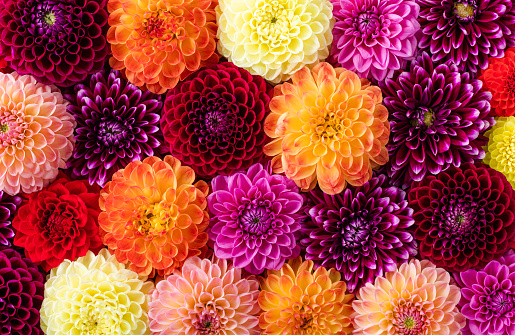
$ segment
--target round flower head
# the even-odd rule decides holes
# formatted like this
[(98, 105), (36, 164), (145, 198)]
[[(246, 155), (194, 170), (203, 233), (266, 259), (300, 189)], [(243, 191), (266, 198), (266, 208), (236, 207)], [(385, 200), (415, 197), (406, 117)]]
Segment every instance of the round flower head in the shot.
[(489, 116), (491, 93), (480, 90), (483, 82), (471, 78), (470, 73), (461, 73), (452, 62), (436, 65), (432, 62), (429, 55), (425, 53), (412, 63), (409, 71), (401, 73), (396, 80), (387, 79), (382, 86), (384, 97), (384, 105), (388, 108), (391, 127), (391, 139), (387, 147), (390, 155), (387, 170), (393, 184), (407, 188), (413, 180), (420, 181), (428, 174), (437, 174), (453, 166), (459, 166), (463, 163), (484, 158), (485, 153), (482, 147), (487, 143), (487, 138), (480, 134), (490, 128), (494, 121), (493, 117)]
[(161, 145), (162, 141), (159, 131), (159, 122), (162, 105), (161, 98), (147, 91), (143, 92), (137, 87), (123, 79), (118, 71), (112, 70), (108, 73), (103, 70), (90, 78), (89, 82), (76, 85), (72, 94), (66, 94), (65, 98), (69, 101), (68, 110), (75, 118), (77, 125), (75, 132), (76, 143), (73, 155), (68, 162), (68, 166), (76, 177), (88, 176), (90, 183), (104, 186), (116, 171), (123, 168), (132, 161), (142, 159), (155, 153)]
[(502, 256), (509, 248), (511, 242), (515, 236), (515, 193), (506, 178), (500, 173), (483, 165), (466, 163), (459, 168), (452, 167), (436, 176), (429, 176), (419, 182), (414, 182), (409, 195), (410, 206), (416, 211), (414, 217), (416, 224), (415, 238), (419, 241), (420, 254), (423, 258), (427, 258), (437, 265), (453, 272), (464, 271), (471, 268), (482, 268), (489, 262)]
[(303, 191), (312, 190), (318, 184), (324, 193), (331, 194), (338, 194), (345, 188), (347, 183), (356, 186), (364, 185), (372, 176), (372, 168), (387, 163), (388, 155), (385, 145), (388, 141), (389, 133), (388, 112), (382, 103), (382, 96), (379, 88), (371, 85), (366, 79), (360, 80), (356, 73), (340, 68), (333, 68), (329, 63), (320, 63), (311, 70), (304, 68), (292, 76), (293, 83), (285, 83), (275, 88), (275, 95), (270, 104), (271, 113), (265, 120), (265, 133), (274, 140), (264, 147), (265, 155), (274, 156), (272, 163), (276, 173), (285, 173), (287, 177), (295, 181)]
[(215, 255), (220, 258), (232, 260), (235, 267), (242, 268), (254, 274), (260, 274), (266, 269), (279, 270), (286, 260), (297, 257), (300, 252), (300, 248), (296, 243), (295, 233), (300, 229), (299, 221), (302, 217), (301, 208), (303, 204), (303, 198), (294, 182), (281, 175), (272, 175), (270, 169), (264, 169), (261, 164), (255, 164), (246, 172), (239, 172), (227, 177), (218, 176), (212, 180), (212, 192), (208, 198), (209, 210), (212, 215), (210, 237), (214, 242)]
[(446, 335), (462, 335), (460, 330), (466, 322), (457, 307), (460, 297), (460, 290), (457, 286), (450, 284), (451, 278), (447, 272), (428, 261), (413, 260), (401, 265), (398, 270), (386, 273), (384, 277), (377, 277), (374, 284), (368, 283), (361, 289), (352, 305), (355, 311), (353, 318), (355, 329), (353, 334), (358, 335), (427, 335), (431, 334)]
[(235, 171), (247, 169), (251, 165), (263, 159), (263, 148), (266, 138), (263, 128), (265, 116), (269, 110), (268, 106), (273, 91), (260, 76), (251, 76), (248, 71), (241, 69), (230, 63), (224, 62), (198, 72), (168, 92), (161, 122), (161, 127), (171, 154), (192, 167), (200, 177), (211, 178), (219, 174), (230, 175)]
[(5, 246), (12, 246), (13, 239), (15, 235), (12, 225), (12, 221), (15, 215), (16, 211), (22, 203), (22, 198), (17, 196), (11, 196), (4, 192), (0, 190), (0, 247)]
[(416, 0), (420, 6), (420, 15), (418, 19), (421, 26), (422, 35), (420, 38), (419, 47), (431, 53), (433, 62), (443, 62), (450, 60), (457, 65), (461, 71), (469, 71), (476, 73), (488, 66), (488, 57), (503, 57), (505, 48), (515, 46), (515, 3), (511, 0)]
[(134, 161), (114, 174), (112, 181), (108, 182), (101, 192), (100, 206), (103, 211), (99, 217), (100, 232), (104, 242), (122, 263), (130, 262), (130, 269), (144, 275), (154, 275), (156, 270), (161, 275), (168, 275), (183, 264), (187, 257), (200, 255), (200, 249), (208, 242), (207, 228), (210, 220), (206, 210), (207, 205), (206, 198), (209, 191), (208, 185), (202, 180), (194, 184), (195, 174), (191, 168), (182, 165), (179, 160), (171, 156), (166, 156), (163, 160), (153, 156), (140, 161)]
[(219, 0), (219, 5), (216, 9), (218, 25), (218, 51), (231, 62), (255, 75), (259, 75), (274, 83), (278, 83), (289, 79), (291, 75), (307, 65), (315, 64), (320, 60), (326, 59), (329, 54), (329, 47), (333, 39), (331, 31), (334, 24), (332, 10), (333, 6), (329, 0)]
[(511, 116), (509, 117), (501, 117), (496, 119), (496, 123), (485, 135), (489, 137), (489, 141), (486, 150), (485, 163), (490, 165), (490, 167), (504, 174), (515, 190), (515, 116)]
[(164, 93), (190, 74), (205, 66), (218, 62), (218, 55), (214, 54), (216, 47), (216, 17), (214, 9), (218, 0), (108, 0), (109, 26), (107, 38), (111, 46), (113, 56), (109, 62), (112, 68), (123, 72), (131, 83), (141, 87), (145, 87), (152, 92), (160, 94)]
[(84, 256), (73, 262), (66, 260), (56, 268), (52, 269), (45, 284), (45, 296), (41, 310), (41, 327), (46, 335), (90, 334), (115, 335), (147, 335), (151, 333), (148, 327), (148, 304), (150, 300), (150, 291), (155, 287), (151, 281), (144, 282), (145, 278), (138, 277), (136, 273), (127, 269), (114, 258), (107, 250), (103, 248), (97, 256), (90, 251)]
[(259, 291), (259, 282), (253, 278), (243, 278), (241, 269), (235, 268), (224, 260), (211, 260), (192, 257), (187, 260), (181, 270), (159, 282), (152, 294), (149, 311), (150, 323), (150, 329), (153, 335), (169, 334), (184, 335), (196, 334), (201, 335), (259, 335), (258, 317), (261, 310), (257, 302)]
[(58, 89), (54, 86), (48, 86), (37, 82), (33, 76), (20, 76), (16, 73), (8, 74), (0, 74), (0, 137), (0, 189), (11, 195), (21, 192), (28, 193), (40, 190), (56, 178), (58, 173), (58, 168), (66, 168), (66, 162), (72, 154), (74, 141), (73, 130), (76, 124), (74, 118), (65, 110), (67, 105)]
[(300, 257), (287, 262), (279, 271), (268, 270), (265, 278), (259, 278), (261, 290), (258, 300), (260, 307), (264, 310), (259, 319), (259, 325), (263, 330), (262, 335), (282, 334), (301, 335), (313, 334), (326, 335), (346, 335), (352, 332), (351, 318), (352, 308), (350, 304), (355, 295), (346, 294), (346, 284), (340, 280), (340, 273), (333, 269), (328, 270), (323, 267), (319, 267), (314, 271), (312, 261), (302, 261)]
[(334, 7), (334, 14), (336, 21), (333, 31), (334, 39), (331, 51), (331, 57), (348, 70), (354, 71), (362, 77), (383, 80), (387, 77), (392, 77), (395, 71), (404, 68), (408, 60), (414, 59), (417, 51), (417, 39), (415, 35), (420, 27), (417, 19), (420, 7), (415, 0), (332, 0)]
[(108, 28), (107, 21), (106, 0), (0, 0), (0, 32), (0, 52), (8, 62), (10, 66), (20, 74), (29, 74), (35, 77), (37, 81), (46, 84), (55, 84), (59, 86), (71, 86), (83, 80), (90, 74), (95, 73), (102, 69), (106, 61), (109, 49), (105, 36)]

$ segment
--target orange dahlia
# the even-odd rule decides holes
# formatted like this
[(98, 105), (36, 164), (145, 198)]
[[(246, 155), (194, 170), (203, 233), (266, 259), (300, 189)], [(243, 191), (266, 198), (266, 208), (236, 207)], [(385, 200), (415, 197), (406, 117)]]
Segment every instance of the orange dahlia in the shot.
[(159, 275), (168, 275), (176, 268), (182, 266), (186, 258), (200, 254), (208, 239), (206, 231), (209, 221), (206, 198), (209, 188), (203, 180), (193, 184), (196, 175), (190, 167), (182, 166), (179, 160), (171, 156), (167, 156), (162, 160), (156, 157), (149, 157), (142, 161), (134, 161), (114, 174), (112, 181), (106, 184), (100, 195), (100, 206), (103, 211), (99, 217), (99, 225), (103, 241), (114, 254), (119, 262), (125, 263), (130, 262), (130, 269), (140, 274), (153, 276), (156, 269)]
[(271, 112), (265, 121), (265, 133), (274, 140), (265, 146), (265, 155), (274, 156), (272, 163), (276, 173), (284, 173), (304, 191), (313, 189), (317, 182), (324, 192), (330, 194), (338, 194), (345, 188), (347, 183), (356, 186), (364, 185), (372, 176), (372, 168), (384, 164), (388, 161), (387, 144), (390, 132), (387, 109), (381, 104), (382, 98), (381, 90), (365, 79), (361, 79), (354, 72), (341, 68), (333, 68), (329, 63), (320, 63), (311, 70), (304, 68), (292, 76), (292, 83), (285, 83), (275, 88), (275, 97), (271, 100), (270, 107)]
[(138, 86), (145, 87), (152, 92), (160, 94), (173, 87), (181, 80), (200, 68), (218, 62), (218, 56), (215, 52), (217, 30), (215, 9), (219, 0), (108, 0), (108, 10), (110, 14), (108, 22), (110, 26), (107, 37), (112, 49), (113, 56), (110, 60), (111, 67), (116, 70), (123, 70), (129, 81)]

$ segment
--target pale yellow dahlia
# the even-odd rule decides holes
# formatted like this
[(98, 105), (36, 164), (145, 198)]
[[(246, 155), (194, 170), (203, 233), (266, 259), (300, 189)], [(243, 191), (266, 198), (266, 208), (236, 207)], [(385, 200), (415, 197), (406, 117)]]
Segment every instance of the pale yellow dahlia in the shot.
[(347, 185), (360, 186), (372, 178), (372, 168), (384, 164), (388, 161), (388, 153), (386, 147), (390, 132), (387, 109), (381, 104), (382, 98), (381, 90), (364, 79), (360, 79), (354, 72), (339, 68), (333, 68), (329, 63), (320, 63), (311, 70), (304, 68), (292, 76), (292, 83), (285, 83), (275, 87), (275, 96), (270, 103), (271, 112), (265, 120), (265, 133), (274, 140), (264, 147), (265, 155), (274, 156), (272, 163), (275, 173), (285, 173), (287, 177), (295, 181), (300, 188), (305, 191), (313, 189), (317, 182), (324, 192), (330, 194), (339, 194)]
[(306, 65), (310, 65), (328, 57), (334, 23), (332, 12), (333, 7), (330, 0), (219, 0), (219, 5), (216, 9), (218, 26), (218, 51), (236, 65), (247, 70), (255, 75), (259, 75), (274, 83), (287, 80), (294, 73)]
[(487, 147), (485, 148), (486, 154), (484, 162), (494, 169), (504, 174), (515, 190), (515, 116), (510, 116), (508, 117), (500, 117), (496, 119), (496, 123), (490, 130), (485, 133), (485, 136), (489, 137), (489, 141)]
[(427, 261), (412, 260), (408, 263), (402, 264), (397, 271), (388, 272), (384, 277), (377, 277), (374, 284), (368, 283), (360, 289), (356, 299), (352, 305), (354, 309), (353, 320), (355, 328), (353, 335), (456, 335), (461, 334), (461, 329), (465, 324), (465, 319), (456, 307), (461, 297), (460, 290), (457, 286), (450, 284), (451, 278), (448, 272)]
[(118, 262), (107, 250), (103, 249), (96, 257), (92, 251), (74, 261), (64, 260), (62, 264), (51, 270), (45, 285), (45, 296), (41, 310), (41, 329), (48, 335), (136, 335), (151, 334), (148, 325), (148, 305), (150, 298), (149, 292), (154, 288), (153, 282), (145, 282), (146, 277), (141, 277)]

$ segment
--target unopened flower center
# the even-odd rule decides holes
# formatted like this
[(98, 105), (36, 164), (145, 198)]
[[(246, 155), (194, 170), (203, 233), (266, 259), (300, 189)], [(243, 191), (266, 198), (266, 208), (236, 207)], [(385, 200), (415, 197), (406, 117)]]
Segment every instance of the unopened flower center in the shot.
[(515, 71), (513, 72), (511, 72), (507, 77), (505, 83), (505, 87), (508, 93), (512, 95), (513, 96), (515, 96)]
[(152, 204), (146, 204), (140, 207), (133, 215), (133, 222), (136, 229), (140, 234), (148, 236), (161, 235), (167, 232), (175, 223), (175, 215), (178, 209), (164, 201)]
[(469, 21), (475, 17), (475, 11), (476, 9), (474, 5), (468, 3), (458, 2), (454, 4), (454, 11), (458, 19)]
[(401, 335), (416, 335), (425, 334), (428, 327), (429, 327), (430, 321), (423, 311), (421, 306), (414, 304), (410, 302), (404, 302), (394, 307), (393, 319), (391, 321), (395, 327), (396, 332), (394, 333)]
[(128, 139), (127, 138), (129, 128), (125, 121), (119, 118), (115, 120), (111, 120), (104, 117), (97, 127), (97, 137), (100, 142), (107, 146), (119, 145), (121, 141)]
[(408, 317), (407, 319), (406, 317), (405, 323), (405, 327), (408, 328), (413, 328), (415, 324), (415, 322), (412, 318)]
[(1, 132), (3, 133), (7, 133), (9, 130), (9, 125), (7, 124), (2, 124), (0, 127)]
[(433, 125), (434, 121), (434, 111), (430, 108), (424, 108), (417, 110), (417, 111), (414, 118), (411, 121), (411, 125), (414, 127), (430, 127)]
[(47, 12), (43, 17), (43, 19), (46, 24), (51, 26), (55, 24), (56, 18), (55, 14), (52, 12)]
[(260, 42), (270, 44), (271, 47), (278, 47), (284, 44), (291, 39), (289, 35), (290, 27), (290, 19), (288, 11), (280, 1), (273, 0), (271, 1), (257, 1), (256, 6), (257, 7), (254, 12), (252, 22), (255, 22), (255, 28)]
[(382, 26), (380, 21), (380, 17), (375, 13), (370, 13), (366, 12), (359, 15), (355, 20), (354, 26), (357, 32), (361, 34), (363, 38), (371, 36), (374, 37), (379, 35)]
[(503, 290), (505, 291), (500, 291), (496, 292), (492, 295), (489, 295), (486, 297), (487, 301), (486, 305), (488, 309), (495, 313), (495, 316), (499, 317), (507, 313), (512, 312), (515, 308), (515, 295), (508, 290)]
[(271, 228), (274, 217), (268, 208), (261, 206), (258, 207), (245, 209), (242, 213), (240, 219), (240, 224), (243, 230), (253, 235), (266, 235), (270, 228)]
[(221, 325), (221, 320), (219, 315), (214, 310), (206, 309), (201, 311), (197, 318), (193, 323), (194, 328), (197, 330), (196, 334), (201, 335), (215, 335), (220, 333)]
[(103, 312), (104, 308), (104, 303), (97, 301), (101, 306), (97, 306), (94, 301), (91, 307), (89, 306), (86, 308), (81, 308), (81, 316), (78, 322), (77, 327), (81, 332), (81, 334), (94, 335), (103, 335), (112, 333), (111, 327), (115, 325), (111, 322), (110, 318), (106, 318)]
[(27, 122), (25, 122), (25, 116), (23, 112), (16, 111), (13, 106), (9, 106), (6, 109), (5, 106), (0, 106), (0, 148), (11, 146), (16, 144), (32, 134), (32, 130), (28, 129), (29, 126)]
[(344, 248), (358, 248), (362, 247), (368, 240), (370, 236), (370, 225), (368, 218), (368, 210), (364, 210), (359, 212), (355, 213), (343, 218), (340, 229), (342, 238), (341, 243)]
[(150, 11), (145, 13), (143, 22), (146, 32), (150, 38), (165, 40), (172, 39), (177, 33), (179, 28), (179, 24), (178, 19), (176, 14), (181, 14), (175, 12), (180, 11), (174, 8), (170, 10), (166, 10), (160, 9), (156, 11)]

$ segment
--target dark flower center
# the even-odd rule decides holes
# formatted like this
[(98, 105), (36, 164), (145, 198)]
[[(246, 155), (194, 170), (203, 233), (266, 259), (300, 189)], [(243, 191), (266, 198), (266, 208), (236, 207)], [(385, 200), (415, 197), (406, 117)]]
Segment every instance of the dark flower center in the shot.
[(275, 17), (274, 16), (271, 20), (271, 23), (274, 24), (279, 20)]
[(491, 295), (487, 295), (486, 300), (487, 298), (487, 305), (488, 309), (495, 313), (497, 317), (501, 316), (505, 314), (514, 310), (515, 308), (515, 296), (508, 291), (499, 291)]
[(367, 13), (362, 13), (358, 15), (355, 22), (354, 26), (355, 26), (357, 32), (363, 37), (374, 37), (379, 36), (381, 28), (383, 25), (382, 19), (380, 18), (378, 14), (374, 13), (366, 12)]
[(371, 232), (371, 227), (372, 225), (369, 219), (368, 210), (363, 210), (356, 213), (353, 213), (347, 217), (343, 218), (342, 222), (340, 227), (342, 236), (341, 243), (344, 248), (361, 248), (369, 239)]
[(7, 124), (2, 124), (0, 127), (1, 132), (5, 133), (9, 131), (9, 125)]
[(470, 21), (474, 20), (476, 12), (476, 7), (473, 3), (469, 3), (464, 1), (462, 2), (456, 2), (454, 5), (454, 13), (458, 20), (463, 21)]
[(434, 121), (434, 111), (430, 108), (425, 108), (425, 107), (417, 110), (414, 116), (414, 118), (410, 122), (413, 127), (430, 127), (433, 125)]
[(202, 335), (214, 335), (219, 333), (221, 326), (220, 318), (216, 312), (212, 310), (203, 310), (197, 317), (197, 321), (194, 322), (193, 325), (197, 331), (197, 334)]
[(263, 235), (267, 233), (271, 226), (274, 217), (268, 208), (260, 206), (255, 208), (250, 208), (243, 211), (240, 217), (240, 224), (242, 229), (250, 234), (257, 235)]
[(111, 119), (103, 118), (99, 124), (97, 128), (97, 134), (98, 140), (102, 142), (107, 146), (119, 145), (121, 141), (125, 141), (127, 139), (128, 131), (128, 127), (127, 122), (122, 120), (118, 118), (114, 120)]

